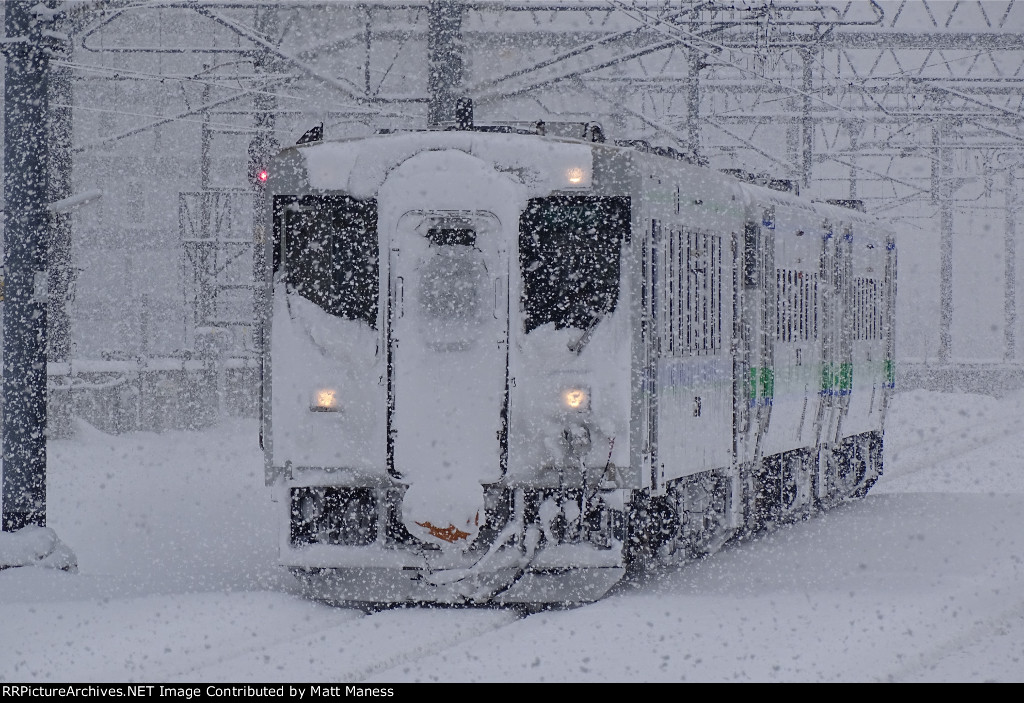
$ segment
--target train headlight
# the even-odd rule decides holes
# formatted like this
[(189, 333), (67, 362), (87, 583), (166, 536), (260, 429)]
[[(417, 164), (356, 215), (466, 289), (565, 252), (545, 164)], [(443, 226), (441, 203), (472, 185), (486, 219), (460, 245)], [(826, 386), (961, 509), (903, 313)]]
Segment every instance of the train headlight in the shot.
[(577, 386), (564, 389), (561, 396), (563, 407), (572, 411), (582, 412), (590, 409), (590, 392), (588, 388), (581, 386)]
[(328, 388), (322, 388), (315, 391), (310, 410), (314, 412), (338, 412), (340, 408), (338, 401), (336, 390)]
[(585, 177), (585, 171), (579, 167), (570, 167), (566, 173), (566, 177), (569, 183), (573, 185), (579, 185), (583, 184)]

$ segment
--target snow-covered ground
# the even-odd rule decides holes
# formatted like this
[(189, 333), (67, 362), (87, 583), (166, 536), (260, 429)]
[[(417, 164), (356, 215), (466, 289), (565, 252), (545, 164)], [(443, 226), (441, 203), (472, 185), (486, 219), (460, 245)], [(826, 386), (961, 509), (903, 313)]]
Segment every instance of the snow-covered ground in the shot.
[(0, 682), (105, 682), (706, 681), (1024, 681), (1024, 442), (1024, 393), (998, 398), (915, 391), (897, 395), (887, 436), (886, 474), (866, 499), (722, 552), (712, 558), (624, 586), (594, 605), (521, 617), (509, 611), (485, 609), (400, 609), (371, 614), (308, 602), (295, 594), (290, 577), (276, 566), (275, 526), (254, 421), (233, 420), (201, 433), (107, 435), (81, 424), (75, 438), (49, 444), (49, 524), (78, 557), (78, 573), (31, 566), (0, 571)]

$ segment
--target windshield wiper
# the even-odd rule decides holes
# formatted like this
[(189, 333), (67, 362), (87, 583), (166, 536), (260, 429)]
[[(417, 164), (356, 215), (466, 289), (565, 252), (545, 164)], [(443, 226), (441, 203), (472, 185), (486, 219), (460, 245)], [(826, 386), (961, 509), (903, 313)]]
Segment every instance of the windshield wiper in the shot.
[(603, 320), (605, 313), (602, 312), (593, 314), (590, 323), (583, 331), (579, 338), (567, 345), (569, 350), (578, 355), (582, 352), (583, 348), (589, 343), (598, 324)]

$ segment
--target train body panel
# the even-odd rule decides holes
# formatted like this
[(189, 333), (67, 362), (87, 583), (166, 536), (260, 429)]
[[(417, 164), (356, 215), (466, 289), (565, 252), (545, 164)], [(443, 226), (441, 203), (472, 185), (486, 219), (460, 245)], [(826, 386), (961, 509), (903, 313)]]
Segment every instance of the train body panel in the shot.
[(791, 197), (761, 193), (751, 217), (760, 216), (762, 233), (771, 256), (766, 256), (759, 292), (762, 328), (757, 334), (761, 351), (759, 366), (750, 378), (758, 380), (755, 404), (767, 421), (758, 455), (767, 456), (795, 450), (817, 442), (814, 420), (819, 409), (821, 380), (825, 349), (820, 332), (821, 296), (821, 263), (825, 241), (820, 214), (807, 203)]
[(637, 364), (650, 392), (640, 394), (646, 403), (637, 422), (643, 426), (642, 486), (659, 495), (673, 479), (732, 465), (733, 370), (732, 366), (734, 233), (742, 231), (745, 209), (739, 184), (723, 175), (652, 155), (636, 155), (640, 214), (634, 225), (632, 256), (640, 263), (633, 286), (639, 303), (633, 310)]
[(757, 530), (864, 493), (881, 470), (884, 413), (892, 387), (895, 250), (892, 234), (863, 214), (807, 201), (641, 149), (518, 133), (430, 131), (296, 146), (282, 152), (271, 169), (267, 215), (275, 234), (267, 246), (262, 428), (267, 474), (281, 508), (281, 558), (317, 598), (365, 602), (518, 603), (581, 602), (599, 598), (631, 568), (706, 555), (737, 534)]

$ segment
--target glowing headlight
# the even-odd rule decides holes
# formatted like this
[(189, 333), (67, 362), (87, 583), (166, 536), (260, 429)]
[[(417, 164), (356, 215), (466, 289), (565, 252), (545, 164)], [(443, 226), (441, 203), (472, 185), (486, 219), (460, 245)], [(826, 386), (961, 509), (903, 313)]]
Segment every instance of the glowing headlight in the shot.
[(566, 173), (566, 177), (569, 182), (574, 185), (582, 184), (585, 174), (583, 169), (578, 167), (571, 167)]
[(337, 412), (340, 408), (338, 404), (336, 391), (333, 389), (319, 389), (314, 393), (313, 402), (309, 410), (316, 412)]
[(590, 399), (590, 394), (589, 390), (583, 387), (566, 388), (562, 393), (562, 401), (565, 408), (570, 410), (579, 411), (584, 411), (589, 409)]

